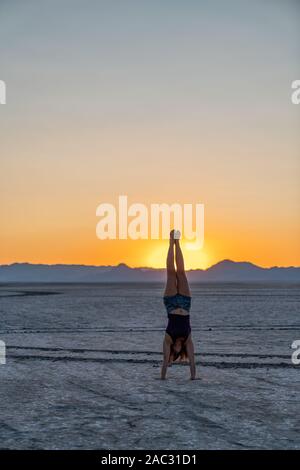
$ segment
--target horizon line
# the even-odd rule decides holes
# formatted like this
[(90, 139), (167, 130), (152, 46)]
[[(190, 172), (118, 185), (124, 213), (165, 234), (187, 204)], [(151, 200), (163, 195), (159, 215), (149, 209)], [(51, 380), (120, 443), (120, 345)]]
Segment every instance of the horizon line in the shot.
[[(102, 267), (109, 268), (116, 268), (120, 266), (125, 266), (130, 269), (142, 269), (153, 270), (158, 271), (167, 269), (165, 267), (159, 268), (143, 266), (131, 266), (124, 262), (120, 262), (114, 265), (96, 265), (92, 264), (70, 263), (47, 263), (39, 262), (35, 263), (24, 261), (18, 262), (11, 262), (13, 263), (0, 264), (0, 268), (3, 267), (8, 267), (16, 265), (46, 266), (51, 267), (59, 266), (80, 267), (87, 267), (98, 268)], [(202, 268), (198, 268), (186, 269), (187, 272), (196, 271), (206, 271), (213, 267), (217, 265), (225, 262), (229, 262), (235, 264), (242, 264), (246, 263), (261, 269), (270, 269), (279, 268), (283, 269), (296, 268), (300, 268), (300, 266), (292, 265), (286, 266), (282, 266), (274, 265), (266, 267), (261, 266), (250, 261), (235, 261), (228, 258), (225, 258), (217, 262), (204, 269)]]

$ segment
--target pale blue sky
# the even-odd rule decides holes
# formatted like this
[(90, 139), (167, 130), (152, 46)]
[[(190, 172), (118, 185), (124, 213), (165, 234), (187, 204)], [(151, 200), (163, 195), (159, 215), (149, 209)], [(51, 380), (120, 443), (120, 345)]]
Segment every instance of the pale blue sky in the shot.
[(299, 75), (299, 34), (300, 4), (296, 1), (261, 0), (257, 1), (235, 0), (204, 1), (198, 0), (141, 0), (85, 1), (81, 0), (21, 1), (1, 1), (0, 12), (0, 50), (2, 78), (7, 81), (10, 106), (6, 112), (35, 119), (34, 112), (40, 112), (47, 120), (47, 115), (53, 113), (63, 120), (66, 108), (80, 118), (81, 113), (92, 122), (95, 117), (105, 124), (122, 124), (125, 117), (128, 122), (171, 119), (204, 120), (217, 118), (216, 113), (223, 115), (244, 113), (259, 118), (262, 112), (273, 114), (273, 109), (280, 107), (281, 113), (289, 112), (289, 102), (290, 82)]

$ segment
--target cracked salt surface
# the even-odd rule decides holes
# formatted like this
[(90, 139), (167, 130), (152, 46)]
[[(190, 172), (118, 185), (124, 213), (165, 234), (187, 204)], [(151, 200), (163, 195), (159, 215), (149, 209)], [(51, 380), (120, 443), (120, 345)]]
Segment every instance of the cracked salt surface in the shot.
[(159, 381), (160, 352), (166, 320), (161, 297), (162, 285), (36, 285), (6, 286), (0, 289), (0, 339), (7, 343), (7, 364), (0, 366), (0, 447), (20, 449), (67, 449), (71, 448), (140, 449), (205, 449), (300, 448), (300, 369), (291, 363), (291, 342), (300, 338), (299, 285), (212, 285), (208, 284), (193, 286), (193, 301), (191, 317), (200, 381), (189, 381), (189, 367), (184, 365), (174, 365), (169, 369), (167, 381)]

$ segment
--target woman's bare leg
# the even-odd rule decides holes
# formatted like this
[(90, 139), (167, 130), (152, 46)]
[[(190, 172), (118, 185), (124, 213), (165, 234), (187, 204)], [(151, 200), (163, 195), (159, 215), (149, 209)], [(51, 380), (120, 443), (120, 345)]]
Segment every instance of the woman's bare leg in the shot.
[(177, 290), (179, 294), (187, 296), (191, 296), (191, 294), (188, 282), (185, 271), (183, 254), (182, 253), (179, 240), (178, 238), (176, 241), (175, 239), (175, 255), (177, 271), (176, 273), (177, 279)]
[(177, 280), (174, 259), (174, 240), (172, 237), (172, 231), (170, 241), (167, 257), (166, 265), (167, 271), (167, 281), (164, 296), (169, 296), (176, 295), (177, 291)]

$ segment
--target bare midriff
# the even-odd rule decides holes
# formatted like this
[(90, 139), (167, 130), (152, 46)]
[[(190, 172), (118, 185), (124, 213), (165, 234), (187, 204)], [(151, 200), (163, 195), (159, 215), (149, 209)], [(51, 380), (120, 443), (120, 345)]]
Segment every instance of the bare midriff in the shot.
[(189, 312), (184, 309), (180, 308), (178, 308), (173, 310), (169, 313), (171, 314), (182, 315), (184, 316), (189, 315)]

